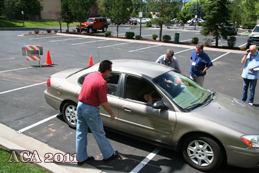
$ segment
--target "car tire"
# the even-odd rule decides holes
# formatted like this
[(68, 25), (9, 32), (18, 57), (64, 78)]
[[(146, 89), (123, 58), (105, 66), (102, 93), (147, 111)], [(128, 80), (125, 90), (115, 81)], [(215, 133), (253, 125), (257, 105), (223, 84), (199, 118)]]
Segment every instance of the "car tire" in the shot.
[(107, 26), (104, 26), (102, 29), (103, 32), (106, 32), (107, 30)]
[(91, 27), (88, 28), (88, 33), (93, 33), (93, 28)]
[(215, 169), (220, 166), (223, 160), (223, 153), (222, 149), (218, 143), (210, 137), (209, 137), (205, 135), (200, 135), (196, 135), (188, 136), (184, 141), (182, 150), (183, 152), (183, 156), (185, 160), (188, 164), (196, 169), (203, 171), (210, 171)]
[(70, 102), (66, 102), (63, 107), (62, 111), (63, 117), (66, 123), (72, 128), (76, 128), (77, 119), (76, 114), (76, 112), (77, 104), (73, 102), (69, 101)]

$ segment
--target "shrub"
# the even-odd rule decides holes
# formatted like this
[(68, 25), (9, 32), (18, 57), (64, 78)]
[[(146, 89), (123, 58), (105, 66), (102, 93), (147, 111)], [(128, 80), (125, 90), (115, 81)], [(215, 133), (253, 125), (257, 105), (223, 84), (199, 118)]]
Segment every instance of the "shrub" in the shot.
[(242, 26), (243, 29), (253, 29), (255, 27), (257, 23), (255, 22), (244, 22)]
[(34, 33), (37, 34), (39, 33), (39, 30), (34, 30)]
[(231, 36), (227, 39), (227, 43), (230, 48), (233, 48), (235, 45), (236, 41), (236, 37), (232, 36)]
[(105, 37), (107, 37), (111, 36), (111, 31), (106, 31), (104, 34)]
[(129, 39), (133, 39), (135, 35), (135, 33), (133, 32), (126, 32), (125, 35), (125, 37)]
[(146, 27), (152, 27), (152, 23), (153, 22), (150, 21), (146, 22)]
[(56, 33), (59, 31), (56, 29), (53, 31)]
[(188, 41), (183, 42), (186, 44), (190, 44), (190, 42)]
[(46, 29), (47, 33), (51, 33), (51, 29)]
[(152, 37), (153, 40), (156, 40), (158, 36), (157, 34), (153, 34)]
[(247, 49), (243, 46), (239, 48), (241, 49), (239, 50), (245, 50)]
[(199, 40), (199, 38), (197, 37), (193, 37), (192, 40), (193, 45), (194, 44), (198, 44)]
[(171, 40), (171, 36), (169, 35), (164, 35), (162, 39), (164, 43), (165, 42), (169, 42)]
[(209, 46), (213, 41), (213, 39), (207, 38), (202, 39), (204, 40), (204, 44), (205, 46)]
[(141, 38), (140, 35), (136, 35), (135, 38), (137, 40), (139, 40)]
[(203, 22), (198, 22), (198, 26), (202, 26), (203, 24)]

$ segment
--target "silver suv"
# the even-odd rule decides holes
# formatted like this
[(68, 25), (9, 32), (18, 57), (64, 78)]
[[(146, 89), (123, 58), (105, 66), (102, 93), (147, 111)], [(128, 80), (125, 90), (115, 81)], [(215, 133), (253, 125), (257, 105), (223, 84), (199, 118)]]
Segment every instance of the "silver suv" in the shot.
[(247, 42), (246, 48), (248, 49), (250, 46), (250, 45), (254, 45), (252, 44), (259, 46), (259, 25), (258, 25), (256, 26), (255, 26), (252, 32), (249, 36)]

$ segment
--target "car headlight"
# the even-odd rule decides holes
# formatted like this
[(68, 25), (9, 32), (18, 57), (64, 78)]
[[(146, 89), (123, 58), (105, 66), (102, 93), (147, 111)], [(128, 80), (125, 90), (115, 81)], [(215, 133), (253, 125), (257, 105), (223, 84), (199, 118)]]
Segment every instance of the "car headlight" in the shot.
[(245, 135), (241, 137), (242, 141), (246, 143), (248, 145), (252, 147), (259, 147), (259, 135)]

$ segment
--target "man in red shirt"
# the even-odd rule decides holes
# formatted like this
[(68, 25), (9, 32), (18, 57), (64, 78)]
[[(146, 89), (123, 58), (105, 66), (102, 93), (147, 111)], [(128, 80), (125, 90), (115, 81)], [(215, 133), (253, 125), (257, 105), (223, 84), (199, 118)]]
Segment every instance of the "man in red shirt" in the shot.
[(111, 109), (107, 99), (107, 84), (104, 78), (108, 77), (112, 70), (112, 62), (108, 60), (105, 60), (100, 63), (98, 71), (87, 75), (85, 78), (78, 98), (79, 100), (77, 108), (77, 118), (76, 141), (76, 151), (77, 155), (78, 165), (81, 165), (86, 162), (95, 158), (91, 157), (88, 157), (86, 146), (87, 146), (87, 139), (88, 129), (89, 127), (95, 138), (103, 156), (103, 161), (108, 161), (118, 156), (118, 151), (114, 151), (110, 143), (105, 136), (106, 134), (104, 130), (102, 120), (100, 115), (98, 106), (102, 105), (105, 110), (111, 115), (111, 120), (115, 120), (115, 116)]

